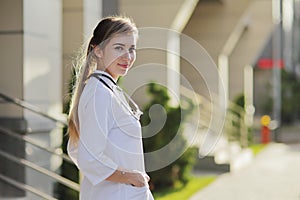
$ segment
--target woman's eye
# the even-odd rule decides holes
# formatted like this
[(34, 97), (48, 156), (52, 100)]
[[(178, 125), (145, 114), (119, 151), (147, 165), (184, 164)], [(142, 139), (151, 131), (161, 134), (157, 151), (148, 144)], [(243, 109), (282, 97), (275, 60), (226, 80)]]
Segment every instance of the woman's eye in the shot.
[(119, 46), (115, 47), (116, 50), (123, 50), (123, 47)]
[(130, 48), (129, 51), (131, 53), (135, 52), (137, 50), (134, 48)]

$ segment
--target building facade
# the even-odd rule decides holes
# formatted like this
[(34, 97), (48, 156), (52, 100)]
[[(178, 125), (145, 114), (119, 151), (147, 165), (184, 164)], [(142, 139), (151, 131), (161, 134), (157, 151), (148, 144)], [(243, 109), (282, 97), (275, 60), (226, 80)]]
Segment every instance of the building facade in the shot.
[[(253, 69), (265, 51), (267, 45), (278, 24), (274, 23), (274, 1), (268, 0), (114, 0), (1, 0), (0, 5), (0, 87), (0, 93), (15, 98), (21, 99), (40, 108), (43, 112), (58, 118), (63, 118), (62, 113), (64, 104), (69, 101), (69, 87), (72, 71), (72, 66), (80, 48), (84, 46), (91, 36), (93, 30), (101, 17), (118, 14), (132, 17), (141, 32), (138, 44), (138, 57), (135, 64), (121, 84), (140, 105), (147, 104), (146, 87), (149, 83), (154, 81), (167, 88), (174, 106), (180, 102), (182, 86), (193, 92), (201, 95), (209, 101), (215, 101), (223, 105), (225, 110), (230, 101), (243, 94), (251, 116), (255, 104), (254, 93), (256, 89), (262, 94), (259, 84), (266, 80), (261, 76), (253, 79)], [(62, 141), (57, 139), (63, 136), (52, 129), (57, 126), (52, 122), (3, 100), (0, 105), (0, 125), (15, 131), (22, 135), (29, 135), (51, 146), (59, 146)], [(300, 42), (295, 35), (299, 29), (289, 29), (294, 23), (299, 22), (299, 14), (296, 9), (299, 1), (293, 0), (286, 0), (282, 10), (283, 14), (286, 42), (283, 46), (287, 52), (298, 51), (298, 47), (293, 46), (293, 41)], [(0, 134), (0, 148), (26, 158), (31, 150), (24, 142), (13, 141)], [(28, 173), (24, 166), (16, 165), (0, 157), (0, 163), (7, 163), (0, 166), (0, 173), (6, 173), (9, 167), (12, 175), (15, 170), (20, 171), (16, 179), (22, 182), (35, 181)], [(0, 182), (0, 197), (18, 196), (25, 196), (21, 190), (9, 192), (12, 188)], [(291, 53), (285, 53), (284, 58), (289, 62), (289, 70), (299, 71), (298, 57), (291, 59)], [(60, 167), (52, 163), (51, 156), (38, 159), (44, 159), (46, 167), (56, 169)], [(293, 10), (294, 15), (288, 15), (289, 10)], [(49, 193), (54, 189), (48, 186)], [(294, 40), (289, 40), (292, 33)], [(267, 73), (270, 78), (272, 73)]]

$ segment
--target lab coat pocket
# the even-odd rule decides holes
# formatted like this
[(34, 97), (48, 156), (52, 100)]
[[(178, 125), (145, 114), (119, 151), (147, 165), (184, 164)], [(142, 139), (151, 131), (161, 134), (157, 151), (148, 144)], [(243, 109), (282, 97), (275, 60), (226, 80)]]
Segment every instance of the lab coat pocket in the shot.
[(150, 191), (148, 187), (149, 186), (139, 187), (135, 187), (130, 185), (126, 185), (126, 200), (154, 200)]

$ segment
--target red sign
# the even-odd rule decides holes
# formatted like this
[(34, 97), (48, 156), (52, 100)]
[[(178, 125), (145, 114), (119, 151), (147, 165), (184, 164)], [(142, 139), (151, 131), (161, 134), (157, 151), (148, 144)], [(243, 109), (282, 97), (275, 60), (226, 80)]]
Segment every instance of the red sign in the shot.
[(257, 63), (258, 68), (261, 69), (271, 69), (276, 66), (278, 66), (280, 68), (284, 68), (284, 61), (282, 59), (275, 61), (273, 59), (267, 58), (261, 58)]

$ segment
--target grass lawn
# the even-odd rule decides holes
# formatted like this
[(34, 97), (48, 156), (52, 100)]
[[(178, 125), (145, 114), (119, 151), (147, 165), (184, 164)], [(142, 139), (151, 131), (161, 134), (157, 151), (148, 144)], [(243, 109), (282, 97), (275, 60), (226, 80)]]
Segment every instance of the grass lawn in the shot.
[[(191, 196), (211, 183), (218, 177), (216, 176), (196, 176), (191, 178), (189, 182), (185, 185), (178, 185), (171, 189), (161, 191), (153, 192), (153, 193), (155, 200), (188, 200)], [(268, 145), (266, 144), (254, 144), (249, 146), (249, 148), (253, 151), (254, 155), (256, 155), (261, 151)]]
[(254, 157), (256, 155), (268, 145), (266, 144), (252, 144), (254, 145), (250, 145), (249, 148), (253, 151)]
[(153, 193), (155, 200), (187, 200), (194, 194), (201, 189), (205, 187), (216, 179), (217, 176), (205, 176), (201, 177), (192, 177), (189, 182), (185, 185), (179, 185), (174, 188), (162, 191), (156, 192)]

